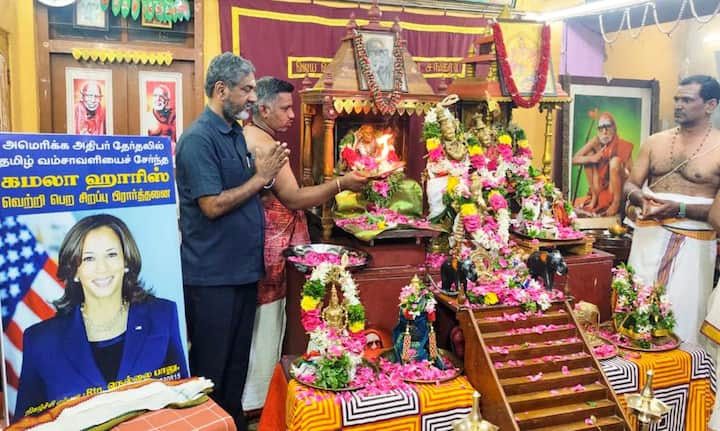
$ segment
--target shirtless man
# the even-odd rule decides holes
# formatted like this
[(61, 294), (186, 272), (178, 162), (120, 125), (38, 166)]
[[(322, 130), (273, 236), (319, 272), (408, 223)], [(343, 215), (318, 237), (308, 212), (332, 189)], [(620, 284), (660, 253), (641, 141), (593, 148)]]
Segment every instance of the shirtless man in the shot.
[(720, 131), (712, 128), (711, 116), (720, 98), (720, 83), (708, 76), (692, 76), (681, 80), (675, 96), (675, 117), (678, 127), (652, 135), (641, 147), (629, 178), (624, 187), (628, 202), (628, 217), (634, 220), (635, 228), (629, 262), (646, 283), (658, 283), (666, 286), (677, 323), (675, 331), (680, 338), (697, 344), (700, 340), (699, 331), (706, 313), (706, 305), (711, 292), (716, 253), (715, 231), (712, 226), (719, 226), (720, 206), (711, 212), (711, 207), (720, 187)]
[[(281, 253), (289, 245), (310, 243), (304, 215), (299, 209), (305, 209), (324, 203), (342, 190), (361, 191), (367, 183), (368, 179), (353, 172), (311, 187), (299, 187), (291, 168), (288, 163), (281, 168), (274, 181), (267, 185), (263, 198), (263, 205), (265, 209), (265, 277), (258, 283), (258, 303), (252, 340), (250, 362), (242, 405), (249, 411), (263, 407), (273, 370), (280, 357), (285, 329), (285, 297), (286, 293), (285, 270), (285, 260)], [(263, 77), (256, 81), (257, 102), (253, 107), (253, 126), (244, 128), (244, 134), (250, 150), (253, 154), (261, 154), (276, 147), (276, 134), (285, 132), (291, 127), (294, 117), (292, 97), (293, 84), (271, 77)]]

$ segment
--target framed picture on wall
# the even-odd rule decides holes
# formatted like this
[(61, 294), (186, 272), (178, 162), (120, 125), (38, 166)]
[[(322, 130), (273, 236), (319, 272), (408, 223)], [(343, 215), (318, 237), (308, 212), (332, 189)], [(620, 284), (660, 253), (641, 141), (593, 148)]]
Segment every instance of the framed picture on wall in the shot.
[(622, 188), (628, 177), (641, 144), (659, 128), (658, 111), (659, 83), (655, 80), (612, 79), (570, 76), (561, 76), (562, 83), (572, 99), (568, 109), (563, 109), (563, 186), (579, 217), (580, 226), (600, 228), (614, 224), (624, 207)]
[(170, 138), (174, 154), (175, 145), (177, 138), (182, 132), (183, 117), (182, 88), (182, 78), (181, 73), (145, 71), (139, 71), (140, 134), (150, 136), (166, 136)]
[(167, 29), (171, 29), (173, 25), (172, 21), (160, 21), (155, 18), (148, 20), (145, 16), (145, 14), (141, 14), (141, 26), (146, 27), (158, 28)]
[[(395, 33), (376, 31), (359, 31), (370, 68), (370, 72), (378, 87), (379, 91), (389, 92), (394, 90), (395, 82), (395, 66), (396, 60), (393, 54), (395, 43)], [(369, 90), (369, 82), (361, 71), (358, 75), (359, 83), (359, 88), (364, 91)], [(359, 47), (355, 45), (355, 54), (358, 72), (362, 70), (360, 63)], [(407, 78), (404, 73), (400, 88), (401, 92), (407, 92)], [(404, 62), (401, 61), (401, 67), (404, 67)]]
[(77, 0), (74, 9), (73, 27), (81, 29), (100, 30), (107, 31), (109, 27), (108, 24), (108, 15), (107, 10), (102, 10), (100, 1), (96, 0)]
[(66, 129), (68, 134), (102, 135), (113, 133), (112, 71), (108, 69), (65, 68), (66, 92)]

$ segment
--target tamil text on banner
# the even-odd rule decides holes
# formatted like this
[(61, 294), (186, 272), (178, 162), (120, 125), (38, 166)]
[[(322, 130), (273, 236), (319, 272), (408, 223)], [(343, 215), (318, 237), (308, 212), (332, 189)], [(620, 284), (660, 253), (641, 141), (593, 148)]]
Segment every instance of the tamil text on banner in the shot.
[(184, 314), (171, 144), (168, 137), (10, 134), (0, 134), (0, 301), (2, 309), (6, 417), (14, 421), (25, 416), (39, 413), (75, 396), (95, 393), (147, 378), (174, 379), (188, 376), (185, 325), (179, 324)]

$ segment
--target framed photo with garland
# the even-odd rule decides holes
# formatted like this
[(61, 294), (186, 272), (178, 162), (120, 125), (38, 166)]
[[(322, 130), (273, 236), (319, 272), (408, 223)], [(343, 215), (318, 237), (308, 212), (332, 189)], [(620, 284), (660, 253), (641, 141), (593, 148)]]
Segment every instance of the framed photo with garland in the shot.
[[(404, 62), (401, 54), (397, 57), (394, 55), (397, 41), (395, 33), (379, 31), (362, 30), (357, 32), (362, 43), (362, 46), (367, 54), (367, 59), (372, 77), (377, 84), (379, 91), (388, 92), (395, 90), (395, 73), (399, 67), (402, 72), (402, 81), (400, 85), (399, 91), (403, 92), (407, 92), (407, 80), (404, 70)], [(357, 64), (358, 76), (358, 83), (360, 90), (365, 91), (370, 90), (370, 85), (365, 75), (362, 71), (360, 47), (355, 46), (355, 59)]]

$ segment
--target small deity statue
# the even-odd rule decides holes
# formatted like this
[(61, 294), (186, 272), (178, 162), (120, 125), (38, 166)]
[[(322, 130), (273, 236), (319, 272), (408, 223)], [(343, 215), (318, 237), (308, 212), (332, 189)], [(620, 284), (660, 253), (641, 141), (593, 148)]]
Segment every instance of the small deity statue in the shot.
[(338, 331), (345, 329), (347, 322), (347, 310), (344, 306), (340, 304), (338, 297), (336, 285), (333, 283), (331, 290), (330, 300), (328, 306), (325, 307), (322, 312), (322, 317), (326, 322), (328, 327), (336, 329)]
[(477, 138), (483, 148), (488, 148), (492, 141), (492, 133), (486, 125), (483, 116), (482, 112), (478, 111), (471, 116), (471, 126), (469, 132)]
[(482, 179), (480, 175), (476, 171), (471, 174), (470, 178), (471, 180), (470, 191), (480, 211), (483, 212), (487, 209), (487, 204), (483, 196), (483, 190)]
[(435, 108), (437, 119), (441, 129), (441, 137), (443, 148), (448, 157), (454, 160), (463, 160), (467, 154), (467, 147), (456, 137), (457, 123), (457, 119), (451, 116), (447, 115), (447, 112), (443, 106), (441, 104)]

